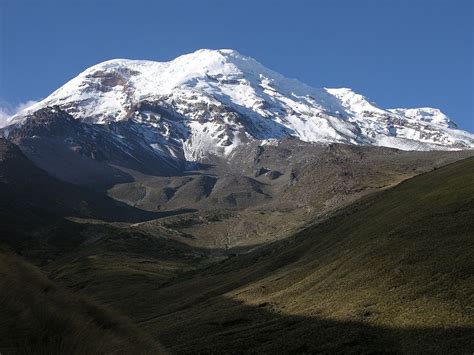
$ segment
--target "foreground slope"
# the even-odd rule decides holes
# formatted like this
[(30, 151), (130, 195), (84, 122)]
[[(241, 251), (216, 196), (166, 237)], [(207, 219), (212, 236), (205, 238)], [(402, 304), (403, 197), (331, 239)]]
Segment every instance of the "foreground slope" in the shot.
[(46, 278), (44, 274), (32, 265), (17, 257), (0, 253), (0, 353), (5, 354), (127, 354), (133, 353), (148, 354), (156, 354), (165, 353), (162, 348), (148, 336), (139, 330), (126, 318), (83, 297), (74, 294), (56, 285)]
[(185, 275), (166, 287), (156, 290), (143, 290), (140, 299), (153, 299), (152, 303), (139, 303), (128, 313), (177, 353), (210, 352), (325, 352), (364, 353), (376, 352), (415, 353), (471, 353), (474, 346), (474, 315), (472, 307), (474, 299), (474, 234), (474, 159), (470, 158), (405, 181), (396, 187), (365, 198), (324, 222), (309, 228), (288, 240), (246, 255), (237, 256), (199, 273)]

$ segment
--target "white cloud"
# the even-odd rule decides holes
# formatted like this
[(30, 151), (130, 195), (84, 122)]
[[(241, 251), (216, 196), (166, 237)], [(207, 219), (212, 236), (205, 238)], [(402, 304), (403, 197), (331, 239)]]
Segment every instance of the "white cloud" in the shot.
[(0, 128), (4, 127), (4, 126), (8, 125), (10, 118), (16, 114), (21, 112), (32, 105), (37, 103), (37, 101), (29, 100), (29, 101), (21, 103), (15, 106), (4, 102), (0, 103)]
[(6, 113), (3, 108), (0, 108), (0, 128), (1, 128), (7, 125), (8, 119), (10, 118), (10, 114)]

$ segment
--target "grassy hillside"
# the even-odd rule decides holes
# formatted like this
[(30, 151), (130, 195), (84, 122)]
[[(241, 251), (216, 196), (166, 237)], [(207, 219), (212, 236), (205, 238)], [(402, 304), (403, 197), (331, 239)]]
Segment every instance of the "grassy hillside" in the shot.
[(311, 227), (288, 240), (246, 255), (230, 259), (199, 273), (190, 274), (165, 287), (148, 294), (155, 302), (138, 306), (130, 313), (146, 329), (177, 353), (210, 352), (289, 352), (293, 353), (326, 352), (361, 353), (385, 352), (394, 353), (472, 353), (474, 346), (474, 162), (471, 157), (406, 181), (396, 187), (363, 199), (325, 222)]
[[(222, 261), (222, 256), (237, 251), (207, 250), (176, 242), (195, 237), (175, 231), (172, 224), (150, 228), (148, 224), (106, 223), (95, 221), (63, 220), (36, 232), (46, 237), (20, 247), (22, 254), (44, 262), (43, 268), (55, 282), (68, 286), (69, 292), (51, 284), (38, 270), (3, 255), (0, 261), (1, 312), (0, 335), (5, 354), (14, 348), (24, 349), (25, 353), (44, 348), (44, 353), (63, 353), (77, 348), (78, 353), (111, 353), (110, 349), (124, 349), (128, 354), (153, 350), (153, 344), (123, 318), (72, 294), (73, 290), (104, 303), (125, 314), (154, 339), (158, 339), (173, 353), (472, 353), (474, 344), (474, 158), (469, 158), (407, 180), (395, 187), (366, 196), (335, 214), (285, 240), (261, 246), (252, 252), (233, 256)], [(75, 343), (87, 330), (94, 348)], [(216, 228), (210, 238), (225, 239)], [(25, 321), (13, 323), (25, 313)], [(12, 212), (5, 207), (6, 216)]]
[(46, 278), (38, 269), (17, 257), (0, 254), (0, 321), (0, 353), (5, 354), (139, 354), (152, 354), (163, 353), (162, 349), (149, 337), (132, 325), (128, 319), (90, 301), (60, 288)]

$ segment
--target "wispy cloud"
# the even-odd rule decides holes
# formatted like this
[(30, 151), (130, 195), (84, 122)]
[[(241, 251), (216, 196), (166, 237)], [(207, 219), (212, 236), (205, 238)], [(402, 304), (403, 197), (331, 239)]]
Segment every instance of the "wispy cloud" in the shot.
[(3, 108), (0, 108), (0, 128), (1, 128), (7, 125), (7, 123), (10, 117), (10, 114), (6, 113)]
[(8, 103), (4, 102), (0, 102), (0, 128), (5, 126), (8, 125), (10, 118), (16, 114), (21, 112), (32, 105), (37, 103), (37, 101), (31, 100), (24, 102), (17, 105), (12, 105)]

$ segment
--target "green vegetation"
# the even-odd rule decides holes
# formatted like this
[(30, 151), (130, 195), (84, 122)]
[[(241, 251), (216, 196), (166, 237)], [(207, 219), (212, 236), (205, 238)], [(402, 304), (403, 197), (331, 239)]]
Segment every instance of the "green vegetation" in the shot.
[[(19, 258), (0, 253), (0, 353), (74, 354), (93, 353), (158, 353), (156, 338), (173, 353), (471, 353), (474, 348), (474, 171), (474, 158), (466, 159), (409, 179), (390, 189), (393, 183), (430, 168), (430, 163), (415, 172), (418, 162), (415, 155), (408, 165), (402, 156), (396, 169), (388, 171), (380, 161), (352, 164), (360, 158), (353, 154), (343, 163), (336, 153), (333, 160), (325, 162), (325, 156), (299, 174), (300, 186), (291, 185), (284, 196), (261, 208), (244, 210), (212, 209), (139, 223), (121, 223), (79, 218), (64, 218), (54, 210), (47, 212), (37, 203), (30, 203), (14, 194), (0, 206), (2, 243), (42, 267), (41, 271)], [(289, 201), (291, 194), (297, 203), (305, 196), (309, 199), (300, 205)], [(315, 224), (300, 230), (311, 217)], [(5, 182), (2, 192), (15, 191)], [(108, 308), (97, 305), (88, 298), (96, 300)]]
[(393, 188), (365, 198), (324, 222), (309, 228), (288, 240), (246, 255), (235, 257), (155, 291), (153, 298), (155, 302), (148, 307), (148, 315), (140, 315), (143, 326), (173, 351), (180, 353), (233, 351), (307, 353), (321, 352), (364, 353), (471, 353), (474, 348), (474, 210), (474, 159), (470, 158), (408, 180)]
[(0, 322), (0, 353), (5, 354), (154, 354), (163, 352), (156, 343), (133, 325), (128, 319), (85, 298), (71, 293), (57, 286), (46, 278), (40, 270), (17, 257), (4, 254), (0, 254)]

